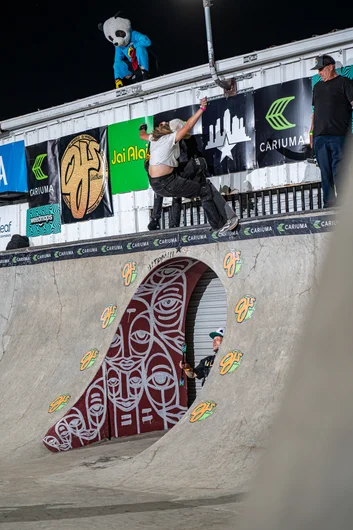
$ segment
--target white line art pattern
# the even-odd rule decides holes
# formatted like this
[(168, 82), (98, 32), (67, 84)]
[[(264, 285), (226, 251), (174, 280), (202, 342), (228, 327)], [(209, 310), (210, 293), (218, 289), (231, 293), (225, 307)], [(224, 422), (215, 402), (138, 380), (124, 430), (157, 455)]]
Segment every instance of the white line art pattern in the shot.
[(53, 451), (65, 451), (105, 439), (170, 428), (178, 422), (186, 412), (186, 388), (179, 386), (180, 371), (178, 365), (184, 340), (184, 325), (188, 294), (188, 273), (193, 266), (193, 288), (204, 269), (197, 275), (197, 262), (188, 258), (179, 258), (152, 271), (145, 281), (137, 290), (120, 322), (107, 355), (93, 381), (72, 409), (49, 430), (43, 441), (47, 448)]

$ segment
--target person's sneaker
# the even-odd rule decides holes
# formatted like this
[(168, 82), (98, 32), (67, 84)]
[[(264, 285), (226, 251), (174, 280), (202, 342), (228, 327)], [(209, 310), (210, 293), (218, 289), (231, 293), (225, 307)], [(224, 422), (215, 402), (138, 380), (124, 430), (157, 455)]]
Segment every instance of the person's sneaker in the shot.
[(160, 224), (158, 219), (155, 219), (153, 217), (148, 225), (148, 230), (152, 231), (155, 230), (159, 230), (160, 228)]
[(236, 215), (230, 219), (228, 219), (224, 226), (218, 231), (219, 234), (226, 233), (224, 232), (232, 231), (237, 227), (239, 223), (239, 219)]

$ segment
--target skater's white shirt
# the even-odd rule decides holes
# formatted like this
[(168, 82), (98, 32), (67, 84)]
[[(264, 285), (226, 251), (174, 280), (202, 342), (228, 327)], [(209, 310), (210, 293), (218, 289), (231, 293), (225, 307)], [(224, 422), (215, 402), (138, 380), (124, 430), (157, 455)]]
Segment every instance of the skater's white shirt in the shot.
[(152, 134), (150, 137), (150, 166), (154, 166), (163, 165), (171, 167), (179, 167), (178, 159), (180, 155), (180, 148), (179, 143), (175, 143), (176, 133), (177, 132), (163, 136), (159, 140), (155, 141), (152, 140)]

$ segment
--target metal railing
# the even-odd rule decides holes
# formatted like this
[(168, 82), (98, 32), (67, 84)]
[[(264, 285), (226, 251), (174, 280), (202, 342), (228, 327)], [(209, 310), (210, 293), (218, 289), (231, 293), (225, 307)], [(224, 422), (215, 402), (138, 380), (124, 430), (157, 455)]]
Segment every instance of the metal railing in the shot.
[[(306, 183), (296, 184), (264, 189), (255, 191), (249, 191), (223, 195), (226, 201), (229, 202), (233, 209), (241, 219), (264, 218), (279, 215), (295, 213), (305, 213), (322, 209), (323, 203), (321, 181)], [(183, 202), (182, 207), (180, 227), (201, 225), (207, 223), (207, 218), (204, 213), (200, 199), (193, 199)], [(171, 206), (167, 206), (162, 208), (161, 229), (169, 228), (169, 222)]]

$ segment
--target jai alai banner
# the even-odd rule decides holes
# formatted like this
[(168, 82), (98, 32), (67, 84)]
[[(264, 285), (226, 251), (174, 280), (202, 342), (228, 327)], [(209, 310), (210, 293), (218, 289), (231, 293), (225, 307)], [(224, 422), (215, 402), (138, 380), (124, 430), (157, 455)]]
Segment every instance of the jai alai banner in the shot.
[(126, 193), (133, 191), (145, 190), (149, 188), (148, 176), (144, 167), (144, 163), (148, 149), (148, 142), (140, 140), (139, 135), (139, 127), (142, 123), (146, 123), (150, 132), (153, 127), (153, 117), (140, 118), (129, 121), (118, 123), (108, 126), (109, 165), (110, 173), (112, 194)]

